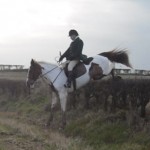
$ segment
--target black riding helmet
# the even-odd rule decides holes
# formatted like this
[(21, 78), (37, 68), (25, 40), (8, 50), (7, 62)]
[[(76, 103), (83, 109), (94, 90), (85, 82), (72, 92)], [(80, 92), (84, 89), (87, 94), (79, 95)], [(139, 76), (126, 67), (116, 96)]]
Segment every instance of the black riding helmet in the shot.
[(77, 31), (73, 29), (69, 31), (69, 36), (75, 35), (78, 36), (79, 35)]

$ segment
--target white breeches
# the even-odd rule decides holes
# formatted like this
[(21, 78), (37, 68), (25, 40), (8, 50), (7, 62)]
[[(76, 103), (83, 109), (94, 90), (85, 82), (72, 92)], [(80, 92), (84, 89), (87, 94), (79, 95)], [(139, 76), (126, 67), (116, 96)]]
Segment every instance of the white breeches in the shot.
[(68, 71), (72, 71), (75, 66), (76, 66), (79, 61), (80, 60), (73, 60), (69, 62), (68, 67)]

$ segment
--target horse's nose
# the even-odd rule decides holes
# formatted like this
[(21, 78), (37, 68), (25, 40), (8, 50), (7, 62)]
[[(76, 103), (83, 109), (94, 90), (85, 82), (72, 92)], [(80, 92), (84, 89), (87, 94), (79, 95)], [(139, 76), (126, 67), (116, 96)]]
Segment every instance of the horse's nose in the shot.
[(26, 79), (26, 87), (27, 85), (29, 96), (30, 94), (30, 86), (29, 79)]
[(34, 88), (34, 81), (29, 79), (27, 79), (26, 82), (26, 86), (29, 88)]

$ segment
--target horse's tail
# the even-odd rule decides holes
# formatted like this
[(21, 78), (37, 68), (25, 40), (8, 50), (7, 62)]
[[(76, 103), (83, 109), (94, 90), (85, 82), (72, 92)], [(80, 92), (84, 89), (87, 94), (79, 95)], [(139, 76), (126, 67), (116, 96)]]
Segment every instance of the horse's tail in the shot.
[(120, 63), (132, 68), (131, 64), (130, 64), (128, 55), (127, 50), (123, 50), (125, 49), (121, 50), (115, 49), (114, 50), (107, 52), (100, 53), (99, 55), (106, 57), (111, 61), (113, 62)]

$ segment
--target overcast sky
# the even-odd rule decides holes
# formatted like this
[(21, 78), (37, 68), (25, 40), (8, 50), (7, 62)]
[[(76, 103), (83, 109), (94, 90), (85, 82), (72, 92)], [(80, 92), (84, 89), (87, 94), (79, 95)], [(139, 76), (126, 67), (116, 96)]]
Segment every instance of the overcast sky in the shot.
[(29, 66), (31, 58), (42, 61), (55, 62), (55, 57), (59, 56), (59, 51), (64, 52), (69, 46), (71, 41), (67, 34), (70, 29), (76, 29), (79, 33), (81, 38), (84, 42), (84, 47), (83, 52), (89, 56), (92, 56), (102, 52), (111, 50), (115, 48), (127, 48), (129, 51), (130, 61), (135, 69), (143, 69), (150, 70), (150, 0), (73, 0), (4, 0), (0, 0), (0, 64), (15, 64)]

